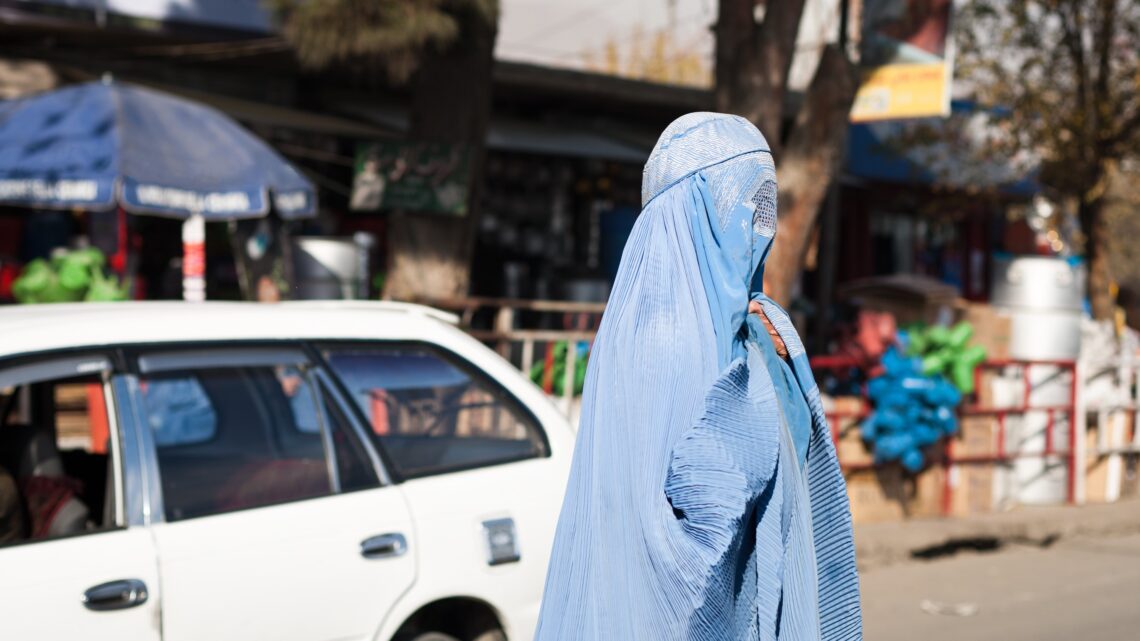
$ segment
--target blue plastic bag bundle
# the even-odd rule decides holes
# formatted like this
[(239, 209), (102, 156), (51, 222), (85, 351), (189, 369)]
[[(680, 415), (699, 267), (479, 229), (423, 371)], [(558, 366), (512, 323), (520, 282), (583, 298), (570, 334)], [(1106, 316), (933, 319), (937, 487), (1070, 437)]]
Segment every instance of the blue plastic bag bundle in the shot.
[(916, 472), (926, 464), (923, 449), (958, 431), (956, 408), (961, 399), (961, 394), (953, 384), (940, 374), (923, 375), (922, 358), (908, 358), (892, 347), (883, 355), (884, 374), (870, 381), (868, 385), (868, 394), (875, 407), (874, 413), (863, 423), (862, 430), (863, 438), (873, 450), (876, 462), (899, 461), (907, 471)]

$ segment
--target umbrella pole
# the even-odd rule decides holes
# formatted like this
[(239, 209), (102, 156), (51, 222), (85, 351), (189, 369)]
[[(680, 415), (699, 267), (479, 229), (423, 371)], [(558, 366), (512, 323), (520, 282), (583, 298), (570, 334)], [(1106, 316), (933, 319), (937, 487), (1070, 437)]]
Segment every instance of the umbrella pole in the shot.
[(193, 214), (184, 221), (182, 229), (183, 253), (182, 269), (183, 273), (183, 297), (185, 301), (200, 302), (206, 299), (205, 269), (206, 265), (205, 254), (205, 222), (201, 214)]

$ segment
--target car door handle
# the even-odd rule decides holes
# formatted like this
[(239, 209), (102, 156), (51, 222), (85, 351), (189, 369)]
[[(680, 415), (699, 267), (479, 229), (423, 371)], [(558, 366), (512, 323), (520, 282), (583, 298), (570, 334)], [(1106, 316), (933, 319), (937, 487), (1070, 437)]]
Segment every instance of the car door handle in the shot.
[(138, 606), (146, 602), (149, 597), (147, 587), (143, 581), (136, 579), (124, 579), (101, 584), (91, 587), (84, 592), (83, 603), (86, 608), (96, 611), (103, 611), (118, 610)]
[(406, 538), (400, 533), (387, 533), (366, 539), (360, 543), (362, 556), (370, 559), (396, 557), (403, 555), (407, 550)]

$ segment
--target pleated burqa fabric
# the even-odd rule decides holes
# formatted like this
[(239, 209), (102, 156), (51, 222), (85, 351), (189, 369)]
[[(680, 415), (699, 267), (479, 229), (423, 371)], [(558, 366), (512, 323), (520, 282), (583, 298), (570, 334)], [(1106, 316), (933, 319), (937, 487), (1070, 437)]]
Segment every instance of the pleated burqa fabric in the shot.
[[(553, 549), (536, 639), (540, 641), (697, 641), (861, 638), (861, 618), (849, 507), (831, 438), (804, 350), (786, 313), (761, 293), (763, 264), (776, 229), (776, 175), (765, 137), (745, 119), (722, 114), (694, 113), (675, 120), (662, 134), (645, 168), (642, 211), (630, 236), (590, 359), (576, 450)], [(756, 316), (746, 314), (749, 300), (758, 300), (788, 347), (790, 364), (780, 359)]]

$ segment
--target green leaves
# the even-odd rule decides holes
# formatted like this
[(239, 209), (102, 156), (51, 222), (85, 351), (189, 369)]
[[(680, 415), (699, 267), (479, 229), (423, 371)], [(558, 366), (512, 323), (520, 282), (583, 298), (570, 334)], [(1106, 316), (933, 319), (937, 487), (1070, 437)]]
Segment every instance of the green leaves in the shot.
[(268, 0), (269, 5), (276, 13), (282, 24), (283, 35), (296, 49), (298, 58), (304, 66), (319, 70), (335, 63), (357, 63), (382, 66), (393, 81), (406, 81), (417, 67), (422, 56), (429, 51), (442, 52), (461, 40), (465, 21), (472, 20), (496, 23), (498, 18), (498, 0)]

